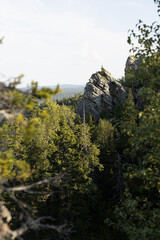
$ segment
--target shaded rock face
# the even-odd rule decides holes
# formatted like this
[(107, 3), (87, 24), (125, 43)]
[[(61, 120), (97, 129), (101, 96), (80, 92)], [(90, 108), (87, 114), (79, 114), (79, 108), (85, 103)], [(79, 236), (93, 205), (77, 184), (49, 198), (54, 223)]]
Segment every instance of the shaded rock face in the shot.
[[(132, 72), (133, 69), (133, 73), (135, 70), (135, 72), (139, 70), (141, 63), (142, 65), (142, 60), (144, 59), (142, 55), (140, 58), (137, 59), (135, 56), (129, 56), (127, 59), (125, 67), (125, 79), (127, 79), (129, 75), (127, 74), (131, 72)], [(134, 81), (133, 83), (131, 89), (132, 87), (132, 94), (133, 94), (136, 107), (140, 110), (142, 110), (144, 106), (144, 102), (143, 104), (141, 97), (137, 94), (139, 90), (140, 87), (142, 87), (141, 83), (137, 80), (136, 84)]]
[(125, 66), (125, 77), (126, 79), (128, 75), (127, 74), (131, 72), (129, 71), (135, 70), (135, 71), (139, 69), (140, 64), (142, 63), (142, 59), (143, 59), (142, 57), (138, 59), (134, 56), (129, 56), (127, 59)]
[(129, 56), (127, 59), (125, 67), (125, 70), (130, 69), (130, 68), (136, 70), (138, 69), (139, 64), (139, 60), (137, 60), (135, 56)]
[(88, 115), (90, 111), (93, 118), (97, 119), (103, 114), (105, 114), (111, 112), (114, 106), (119, 100), (124, 101), (124, 100), (126, 96), (126, 91), (125, 87), (113, 78), (110, 73), (103, 68), (98, 72), (92, 75), (89, 81), (86, 85), (84, 92), (84, 97), (83, 97), (79, 100), (77, 105), (76, 108), (76, 113), (82, 116), (85, 109), (85, 114)]

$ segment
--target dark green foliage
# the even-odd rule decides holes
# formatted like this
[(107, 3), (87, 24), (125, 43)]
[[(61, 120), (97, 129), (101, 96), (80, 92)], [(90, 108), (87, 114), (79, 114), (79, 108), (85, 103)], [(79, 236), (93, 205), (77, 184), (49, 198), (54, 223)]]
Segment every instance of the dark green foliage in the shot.
[[(126, 76), (126, 85), (132, 88), (134, 95), (134, 99), (130, 89), (125, 105), (124, 106), (123, 115), (121, 119), (120, 125), (118, 125), (119, 139), (122, 143), (120, 147), (123, 152), (123, 174), (125, 182), (124, 200), (116, 204), (114, 211), (113, 217), (105, 219), (106, 224), (122, 232), (128, 240), (154, 240), (160, 238), (160, 230), (159, 226), (160, 214), (160, 191), (159, 187), (160, 165), (160, 130), (160, 103), (159, 66), (160, 57), (159, 53), (160, 47), (160, 43), (159, 34), (160, 26), (155, 24), (148, 26), (139, 21), (137, 25), (138, 30), (140, 33), (138, 34), (131, 30), (131, 35), (128, 39), (129, 44), (132, 44), (131, 37), (134, 37), (138, 40), (139, 46), (138, 48), (133, 45), (131, 50), (135, 53), (138, 60), (137, 69), (129, 69)], [(143, 107), (135, 106), (135, 99), (141, 99)], [(160, 1), (154, 1), (158, 3), (158, 9), (159, 11)]]
[[(51, 95), (59, 92), (59, 86), (55, 91), (47, 88), (39, 89), (37, 83), (33, 82), (30, 92), (22, 92), (16, 88), (21, 79), (22, 75), (15, 79), (7, 86), (1, 84), (0, 98), (4, 109), (9, 116), (1, 125), (0, 154), (0, 183), (1, 195), (0, 210), (2, 205), (8, 208), (14, 217), (7, 223), (11, 230), (15, 230), (29, 218), (44, 217), (40, 225), (46, 224), (45, 231), (41, 228), (35, 231), (31, 230), (21, 234), (26, 240), (39, 239), (61, 239), (61, 234), (46, 227), (52, 223), (54, 217), (54, 226), (62, 226), (65, 222), (67, 230), (72, 227), (71, 234), (67, 234), (63, 239), (82, 240), (159, 240), (160, 236), (160, 113), (160, 43), (159, 25), (155, 23), (150, 26), (145, 25), (141, 20), (137, 25), (138, 33), (131, 31), (128, 40), (137, 62), (137, 67), (126, 70), (126, 78), (121, 80), (128, 89), (128, 94), (124, 102), (118, 102), (112, 113), (108, 112), (98, 122), (94, 122), (90, 114), (82, 119), (76, 116), (74, 109), (80, 95), (67, 99), (55, 102), (51, 101)], [(17, 185), (28, 186), (33, 185), (29, 192), (25, 191), (15, 191), (11, 188)], [(133, 37), (138, 41), (139, 47), (132, 45)], [(0, 212), (0, 218), (1, 230), (5, 226)], [(46, 98), (45, 102), (40, 105), (37, 99)], [(155, 0), (155, 1), (160, 11), (160, 0)], [(11, 236), (5, 235), (3, 239), (11, 239)], [(34, 185), (41, 179), (43, 184)], [(102, 67), (101, 71), (102, 77), (105, 73)], [(56, 184), (51, 181), (56, 178)]]
[[(87, 198), (89, 198), (91, 193), (95, 195), (95, 191), (92, 185), (92, 173), (95, 168), (101, 171), (103, 167), (98, 158), (99, 151), (95, 144), (92, 143), (90, 139), (89, 127), (85, 124), (75, 124), (75, 113), (70, 110), (66, 105), (60, 106), (49, 100), (41, 109), (36, 105), (30, 113), (28, 123), (33, 123), (32, 128), (30, 124), (29, 131), (32, 133), (25, 133), (27, 128), (24, 128), (24, 124), (18, 120), (12, 120), (5, 124), (4, 126), (5, 146), (6, 150), (11, 149), (16, 157), (26, 162), (31, 166), (32, 172), (31, 176), (27, 181), (31, 183), (46, 178), (50, 178), (58, 175), (59, 173), (64, 172), (65, 176), (65, 180), (60, 184), (64, 185), (62, 190), (56, 194), (56, 199), (52, 200), (51, 194), (44, 196), (40, 193), (38, 199), (26, 197), (26, 201), (41, 214), (47, 211), (47, 204), (56, 206), (56, 210), (51, 211), (51, 216), (57, 219), (57, 223), (62, 224), (63, 222), (67, 222), (69, 227), (73, 223), (78, 232), (79, 227), (83, 228), (85, 223), (86, 229), (90, 228), (87, 222), (88, 214), (81, 218), (81, 213), (88, 202)], [(49, 187), (47, 189), (43, 187), (37, 190), (44, 192), (54, 190)], [(79, 198), (84, 206), (79, 207)], [(32, 204), (31, 200), (36, 203), (37, 204)]]

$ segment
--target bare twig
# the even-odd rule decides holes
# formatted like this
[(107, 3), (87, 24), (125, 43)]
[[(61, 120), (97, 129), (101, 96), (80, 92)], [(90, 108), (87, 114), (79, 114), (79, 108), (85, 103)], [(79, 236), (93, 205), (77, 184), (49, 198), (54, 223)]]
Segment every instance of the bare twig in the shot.
[(38, 185), (53, 183), (51, 184), (57, 185), (60, 181), (64, 175), (64, 173), (62, 173), (57, 176), (53, 178), (49, 179), (40, 180), (40, 181), (34, 183), (27, 186), (22, 185), (22, 186), (7, 188), (7, 191), (15, 191), (13, 192), (17, 191), (16, 192), (20, 191), (24, 191), (26, 192), (30, 189), (36, 186), (40, 186)]
[[(24, 202), (18, 199), (15, 195), (16, 192), (24, 192), (32, 194), (33, 193), (38, 193), (35, 191), (30, 189), (39, 186), (43, 184), (53, 184), (58, 187), (61, 180), (64, 175), (64, 173), (62, 173), (57, 176), (53, 178), (49, 179), (45, 179), (34, 183), (27, 186), (21, 185), (23, 186), (11, 187), (6, 187), (6, 182), (0, 182), (1, 186), (1, 193), (6, 191), (9, 196), (17, 205), (19, 207), (22, 221), (21, 220), (22, 223), (20, 227), (14, 230), (10, 229), (9, 223), (12, 219), (12, 217), (11, 213), (6, 206), (4, 202), (0, 202), (0, 240), (4, 240), (8, 238), (12, 240), (16, 239), (22, 240), (22, 236), (29, 230), (33, 230), (48, 229), (53, 230), (60, 234), (61, 238), (67, 239), (67, 237), (71, 232), (72, 230), (65, 225), (59, 225), (59, 226), (52, 223), (56, 220), (55, 219), (49, 216), (45, 216), (35, 219), (30, 215), (34, 215), (33, 214), (32, 208), (31, 208)], [(43, 191), (39, 191), (37, 192), (43, 194)]]

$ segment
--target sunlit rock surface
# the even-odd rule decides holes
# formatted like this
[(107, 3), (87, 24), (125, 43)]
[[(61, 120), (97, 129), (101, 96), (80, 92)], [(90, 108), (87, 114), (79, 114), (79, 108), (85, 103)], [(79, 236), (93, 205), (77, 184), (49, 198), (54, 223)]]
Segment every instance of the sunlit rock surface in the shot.
[(81, 98), (78, 103), (76, 107), (76, 111), (81, 117), (83, 114), (85, 110), (85, 115), (89, 115), (89, 111), (91, 113), (92, 117), (98, 119), (101, 115), (112, 111), (113, 108), (118, 101), (124, 101), (124, 100), (126, 96), (126, 91), (125, 87), (114, 78), (113, 78), (109, 72), (102, 67), (101, 71), (97, 72), (91, 76), (91, 77), (86, 85), (84, 92), (84, 97)]

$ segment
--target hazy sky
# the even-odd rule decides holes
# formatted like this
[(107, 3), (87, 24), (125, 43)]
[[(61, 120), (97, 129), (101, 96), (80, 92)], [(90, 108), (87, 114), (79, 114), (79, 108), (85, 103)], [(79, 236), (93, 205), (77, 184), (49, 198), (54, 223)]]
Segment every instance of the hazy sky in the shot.
[(158, 19), (156, 11), (157, 9), (152, 0), (0, 0), (0, 35), (5, 37), (3, 45), (0, 45), (0, 82), (4, 79), (3, 74), (7, 77), (16, 76), (22, 73), (24, 74), (23, 85), (27, 85), (32, 80), (38, 81), (40, 85), (54, 85), (58, 83), (62, 84), (66, 83), (73, 84), (85, 84), (93, 72), (99, 71), (102, 65), (117, 79), (124, 75), (124, 68), (126, 59), (129, 54), (129, 47), (127, 43), (128, 29), (134, 29), (135, 24), (141, 19), (146, 23), (149, 24)]

